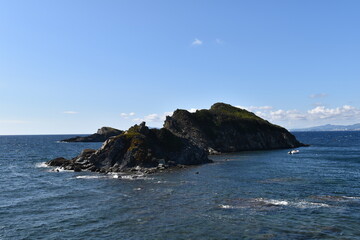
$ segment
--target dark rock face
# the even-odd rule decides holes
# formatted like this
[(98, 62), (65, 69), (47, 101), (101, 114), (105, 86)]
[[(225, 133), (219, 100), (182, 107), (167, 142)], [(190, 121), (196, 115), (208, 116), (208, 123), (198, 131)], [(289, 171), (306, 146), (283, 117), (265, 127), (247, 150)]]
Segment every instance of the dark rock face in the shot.
[(212, 106), (210, 110), (199, 110), (194, 113), (190, 113), (185, 110), (176, 110), (172, 117), (167, 117), (165, 122), (164, 127), (176, 135), (182, 137), (187, 138), (200, 147), (208, 150), (212, 154), (219, 152), (235, 152), (247, 150), (261, 150), (299, 147), (304, 145), (296, 140), (294, 136), (284, 128), (274, 125), (250, 112), (222, 103), (217, 103)]
[(112, 137), (105, 141), (102, 147), (97, 150), (86, 149), (78, 156), (70, 160), (60, 158), (49, 161), (48, 164), (52, 166), (60, 166), (66, 169), (73, 170), (85, 170), (105, 172), (116, 172), (129, 170), (135, 168), (151, 168), (172, 166), (179, 165), (194, 165), (212, 162), (208, 158), (206, 152), (186, 139), (176, 136), (166, 129), (150, 129), (143, 124), (133, 126), (129, 130), (118, 136)]
[(80, 137), (80, 136), (72, 138), (61, 140), (63, 142), (102, 142), (106, 141), (110, 137), (119, 135), (123, 133), (123, 131), (114, 128), (108, 127), (103, 127), (100, 129), (98, 129), (97, 133), (93, 134), (89, 136), (84, 137)]
[[(201, 110), (191, 113), (185, 110), (176, 110), (172, 117), (167, 118), (162, 129), (149, 129), (144, 123), (134, 126), (123, 132), (109, 128), (102, 128), (96, 134), (103, 137), (101, 141), (105, 141), (99, 150), (86, 149), (78, 156), (70, 160), (59, 158), (49, 161), (48, 165), (60, 167), (68, 170), (81, 171), (116, 172), (138, 170), (147, 172), (158, 169), (162, 169), (173, 166), (194, 165), (212, 162), (208, 158), (208, 154), (219, 154), (223, 152), (235, 152), (247, 150), (260, 150), (301, 147), (305, 145), (297, 141), (295, 137), (284, 128), (274, 125), (250, 112), (222, 103), (216, 103), (208, 110)], [(110, 136), (109, 132), (114, 135)]]
[(70, 161), (62, 157), (58, 157), (60, 158), (56, 158), (47, 162), (47, 164), (51, 166), (55, 166), (58, 167), (67, 165), (69, 162)]

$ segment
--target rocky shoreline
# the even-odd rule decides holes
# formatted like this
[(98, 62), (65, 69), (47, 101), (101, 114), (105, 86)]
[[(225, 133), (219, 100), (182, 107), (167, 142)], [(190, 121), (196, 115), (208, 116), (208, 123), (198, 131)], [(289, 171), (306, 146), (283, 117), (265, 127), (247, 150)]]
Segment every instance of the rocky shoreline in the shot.
[(197, 165), (213, 162), (208, 158), (208, 154), (216, 154), (254, 150), (263, 150), (300, 147), (306, 145), (296, 140), (294, 136), (282, 127), (274, 125), (250, 112), (222, 103), (216, 103), (208, 110), (199, 110), (194, 113), (183, 110), (176, 110), (172, 117), (167, 117), (162, 129), (149, 129), (144, 122), (139, 125), (135, 125), (124, 132), (119, 130), (119, 134), (109, 137), (98, 150), (92, 149), (85, 149), (77, 156), (71, 159), (59, 158), (48, 161), (47, 165), (75, 171), (88, 171), (104, 173), (119, 172), (142, 173), (147, 174), (174, 168), (182, 168), (189, 165)]
[(83, 150), (80, 155), (72, 159), (58, 158), (48, 161), (47, 164), (51, 166), (61, 167), (66, 170), (83, 171), (89, 171), (105, 173), (110, 172), (139, 171), (148, 172), (158, 169), (162, 169), (184, 165), (195, 165), (212, 162), (204, 149), (200, 148), (192, 143), (187, 139), (176, 136), (166, 129), (149, 129), (144, 122), (139, 125), (135, 125), (125, 132), (117, 136), (108, 138), (98, 150), (88, 149)]

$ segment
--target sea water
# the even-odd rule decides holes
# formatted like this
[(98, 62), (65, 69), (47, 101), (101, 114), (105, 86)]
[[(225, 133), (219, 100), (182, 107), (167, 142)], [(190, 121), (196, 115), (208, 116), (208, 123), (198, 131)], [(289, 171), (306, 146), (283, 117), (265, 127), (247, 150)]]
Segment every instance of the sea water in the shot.
[(299, 140), (312, 146), (299, 149), (299, 154), (289, 155), (287, 150), (260, 151), (212, 156), (214, 163), (150, 175), (131, 176), (122, 174), (104, 174), (85, 172), (56, 171), (52, 168), (46, 166), (44, 162), (59, 156), (70, 158), (75, 156), (85, 148), (98, 148), (102, 143), (62, 143), (58, 141), (72, 136), (0, 136), (0, 239), (360, 239), (360, 132), (301, 132), (295, 134)]

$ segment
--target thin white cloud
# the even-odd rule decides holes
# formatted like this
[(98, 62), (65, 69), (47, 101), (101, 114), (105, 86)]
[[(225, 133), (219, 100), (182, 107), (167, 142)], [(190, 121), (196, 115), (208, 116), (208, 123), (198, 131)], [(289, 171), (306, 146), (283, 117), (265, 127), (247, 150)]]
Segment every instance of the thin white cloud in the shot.
[(198, 110), (200, 109), (192, 108), (188, 110), (190, 113), (194, 113)]
[(304, 125), (309, 125), (331, 123), (353, 123), (360, 122), (360, 109), (350, 105), (346, 105), (339, 107), (332, 108), (328, 108), (322, 105), (323, 106), (316, 106), (313, 108), (308, 110), (302, 111), (294, 109), (293, 110), (275, 109), (273, 107), (267, 106), (255, 107), (257, 106), (244, 107), (240, 107), (248, 110), (253, 112), (257, 115), (271, 122), (280, 124), (297, 125), (301, 126)]
[(315, 107), (322, 106), (325, 104), (321, 102), (317, 102), (310, 104)]
[(314, 99), (320, 98), (323, 98), (329, 96), (325, 93), (316, 93), (318, 94), (313, 94), (308, 97)]
[(120, 116), (125, 119), (129, 119), (127, 118), (132, 117), (136, 115), (136, 113), (132, 112), (128, 113), (121, 113)]
[(274, 108), (271, 106), (261, 106), (259, 107), (253, 107), (253, 108), (261, 110), (269, 110)]
[(251, 106), (247, 107), (243, 106), (236, 106), (236, 107), (250, 111), (263, 110), (270, 110), (274, 108), (271, 106)]
[(192, 43), (193, 46), (199, 46), (203, 44), (203, 41), (202, 41), (197, 38), (196, 37)]
[(324, 106), (318, 106), (308, 111), (309, 117), (312, 119), (324, 119), (335, 118), (344, 119), (355, 118), (360, 116), (360, 109), (358, 109), (352, 106), (348, 105), (343, 105), (345, 106), (334, 108), (327, 108)]
[(158, 114), (157, 114), (153, 113), (155, 114), (150, 114), (144, 117), (144, 121), (147, 122), (158, 122), (162, 121), (162, 116)]
[(65, 111), (62, 113), (67, 114), (78, 114), (78, 112), (74, 111)]
[(222, 40), (218, 38), (216, 39), (215, 40), (216, 43), (221, 45), (222, 44), (224, 43), (223, 40)]
[(161, 123), (165, 121), (167, 115), (168, 116), (172, 116), (173, 112), (166, 112), (162, 114), (159, 114), (155, 113), (147, 115), (142, 118), (136, 118), (132, 120), (135, 122), (139, 122), (156, 123)]
[(281, 121), (288, 120), (304, 120), (307, 118), (306, 115), (297, 110), (282, 110), (281, 109), (274, 111), (270, 111), (269, 116), (271, 120), (283, 120)]

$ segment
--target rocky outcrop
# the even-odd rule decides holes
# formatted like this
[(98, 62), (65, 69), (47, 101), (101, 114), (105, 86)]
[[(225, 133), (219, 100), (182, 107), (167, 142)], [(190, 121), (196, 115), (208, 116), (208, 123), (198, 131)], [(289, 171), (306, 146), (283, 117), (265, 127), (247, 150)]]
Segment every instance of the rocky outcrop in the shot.
[(86, 149), (78, 156), (72, 159), (57, 158), (48, 162), (48, 165), (59, 167), (69, 170), (80, 171), (85, 170), (103, 172), (141, 171), (148, 172), (173, 166), (202, 164), (212, 162), (208, 158), (208, 154), (216, 154), (249, 150), (263, 150), (285, 148), (293, 148), (303, 146), (292, 134), (280, 126), (274, 125), (250, 112), (224, 103), (216, 103), (208, 110), (199, 110), (194, 113), (183, 110), (176, 110), (172, 117), (167, 117), (162, 129), (150, 129), (143, 123), (132, 127), (128, 130), (109, 138), (108, 129), (104, 128), (100, 129), (97, 134), (107, 139), (99, 150)]
[(166, 129), (150, 129), (143, 124), (133, 126), (125, 132), (115, 137), (112, 137), (105, 141), (101, 148), (97, 150), (87, 149), (83, 151), (80, 155), (70, 160), (59, 158), (49, 161), (48, 165), (61, 167), (68, 170), (76, 170), (74, 171), (84, 170), (104, 172), (113, 172), (128, 171), (134, 169), (141, 170), (155, 168), (164, 168), (179, 165), (194, 165), (212, 162), (208, 158), (206, 152), (187, 139), (176, 136)]
[(61, 140), (63, 142), (103, 142), (107, 140), (108, 138), (119, 135), (123, 133), (123, 131), (114, 128), (108, 127), (103, 127), (99, 129), (98, 129), (97, 133), (93, 134), (92, 135), (83, 137), (79, 136), (72, 138)]
[(208, 110), (199, 110), (194, 113), (191, 113), (185, 110), (176, 110), (172, 117), (167, 117), (163, 126), (176, 135), (190, 140), (195, 144), (200, 147), (208, 150), (210, 154), (215, 154), (219, 152), (227, 153), (228, 152), (236, 152), (248, 150), (262, 150), (299, 147), (305, 145), (296, 140), (295, 136), (280, 126), (274, 125), (250, 112), (224, 103), (216, 103)]

